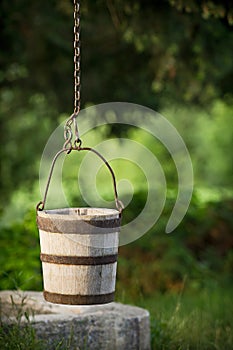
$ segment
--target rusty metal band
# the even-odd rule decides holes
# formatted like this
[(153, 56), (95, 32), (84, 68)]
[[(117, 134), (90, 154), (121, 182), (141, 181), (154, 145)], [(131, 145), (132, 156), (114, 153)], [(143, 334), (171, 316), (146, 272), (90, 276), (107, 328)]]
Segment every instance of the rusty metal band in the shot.
[(62, 256), (45, 254), (41, 253), (40, 255), (40, 259), (42, 262), (55, 264), (72, 265), (81, 265), (90, 266), (103, 265), (112, 264), (118, 261), (117, 260), (118, 255), (116, 254), (112, 255), (100, 256)]
[(64, 220), (54, 219), (43, 217), (37, 216), (37, 225), (39, 229), (48, 232), (54, 233), (75, 234), (108, 234), (121, 231), (120, 230), (121, 218), (101, 220), (92, 220), (88, 221), (82, 220)]
[(87, 305), (102, 304), (109, 303), (114, 301), (114, 292), (106, 294), (94, 295), (72, 295), (53, 293), (44, 290), (43, 294), (46, 301), (58, 304), (80, 305)]

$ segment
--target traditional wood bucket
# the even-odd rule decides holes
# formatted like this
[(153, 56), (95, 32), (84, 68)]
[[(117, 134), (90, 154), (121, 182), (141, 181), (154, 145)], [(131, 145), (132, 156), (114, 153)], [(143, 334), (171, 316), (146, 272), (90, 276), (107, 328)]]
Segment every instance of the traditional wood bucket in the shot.
[(63, 209), (38, 211), (37, 221), (40, 237), (41, 253), (40, 257), (42, 262), (44, 285), (44, 296), (47, 301), (65, 304), (99, 304), (111, 302), (114, 298), (119, 234), (120, 224), (119, 212), (117, 210), (94, 208), (74, 208), (70, 209)]
[[(39, 231), (41, 251), (40, 257), (42, 262), (44, 293), (45, 300), (54, 303), (76, 305), (81, 305), (100, 304), (112, 302), (114, 298), (116, 276), (118, 248), (121, 216), (120, 202), (117, 195), (115, 177), (113, 172), (108, 163), (104, 160), (113, 176), (115, 194), (115, 198), (118, 209), (94, 208), (68, 208), (62, 209), (44, 210), (45, 203), (49, 184), (56, 158), (52, 165), (48, 183), (45, 194), (44, 201), (37, 204), (37, 223)], [(84, 150), (92, 151), (104, 159), (99, 153), (92, 149), (86, 148)]]

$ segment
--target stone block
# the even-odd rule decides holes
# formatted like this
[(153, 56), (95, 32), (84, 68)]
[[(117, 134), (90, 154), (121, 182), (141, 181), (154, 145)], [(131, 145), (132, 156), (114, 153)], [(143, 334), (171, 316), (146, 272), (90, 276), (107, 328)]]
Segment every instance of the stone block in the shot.
[(52, 304), (45, 301), (41, 292), (23, 291), (0, 291), (2, 322), (13, 322), (17, 308), (21, 308), (29, 314), (31, 324), (34, 328), (38, 338), (48, 341), (49, 347), (61, 341), (65, 342), (69, 341), (71, 345), (69, 349), (84, 350), (150, 350), (150, 328), (149, 313), (147, 310), (137, 307), (113, 302), (109, 304), (90, 306), (76, 306)]

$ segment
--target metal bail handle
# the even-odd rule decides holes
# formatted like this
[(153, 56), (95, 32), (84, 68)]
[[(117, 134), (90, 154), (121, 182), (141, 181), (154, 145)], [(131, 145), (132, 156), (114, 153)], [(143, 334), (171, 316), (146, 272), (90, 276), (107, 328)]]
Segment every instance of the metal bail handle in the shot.
[[(124, 207), (123, 203), (119, 200), (117, 190), (116, 180), (114, 172), (112, 168), (105, 158), (97, 151), (95, 149), (88, 147), (82, 147), (76, 146), (78, 147), (73, 147), (69, 150), (68, 154), (69, 153), (73, 150), (80, 151), (88, 151), (92, 152), (98, 156), (105, 164), (109, 170), (111, 174), (113, 182), (114, 192), (116, 207), (120, 214), (120, 216)], [(67, 148), (64, 148), (57, 152), (57, 153), (53, 159), (50, 170), (47, 183), (46, 186), (43, 200), (38, 203), (36, 207), (36, 211), (40, 211), (44, 210), (45, 205), (49, 188), (54, 168), (56, 162), (58, 158), (63, 152), (67, 152)]]

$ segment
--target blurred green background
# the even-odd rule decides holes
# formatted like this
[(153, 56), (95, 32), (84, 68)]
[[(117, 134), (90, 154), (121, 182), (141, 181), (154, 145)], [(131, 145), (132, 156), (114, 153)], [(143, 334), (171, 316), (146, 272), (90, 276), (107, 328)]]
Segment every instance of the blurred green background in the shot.
[[(131, 102), (149, 107), (164, 115), (177, 129), (187, 145), (193, 163), (195, 180), (194, 193), (189, 210), (183, 221), (171, 235), (165, 235), (165, 227), (175, 201), (177, 182), (175, 168), (164, 148), (156, 143), (152, 148), (165, 170), (169, 191), (164, 210), (157, 224), (142, 239), (120, 248), (117, 287), (117, 300), (132, 303), (146, 307), (150, 310), (152, 319), (152, 346), (158, 349), (231, 349), (233, 343), (230, 311), (233, 307), (230, 296), (233, 290), (232, 274), (233, 270), (233, 180), (232, 176), (233, 100), (232, 88), (233, 68), (232, 51), (233, 47), (233, 11), (229, 1), (135, 0), (83, 0), (81, 6), (82, 108), (105, 102)], [(40, 159), (47, 140), (56, 127), (72, 113), (73, 95), (73, 3), (67, 0), (54, 0), (38, 2), (30, 0), (2, 0), (0, 4), (0, 52), (1, 194), (0, 213), (1, 217), (0, 236), (0, 289), (12, 289), (16, 288), (42, 290), (42, 281), (39, 254), (39, 242), (35, 219), (35, 205), (40, 199), (38, 179)], [(112, 126), (93, 132), (93, 138), (100, 139), (123, 136), (151, 145), (147, 134), (139, 134), (134, 130)], [(143, 208), (147, 194), (140, 187), (140, 175), (134, 186), (137, 190), (124, 213), (124, 220), (131, 220)], [(73, 204), (82, 203), (67, 183), (67, 192)], [(105, 191), (100, 178), (100, 191)], [(191, 322), (193, 326), (192, 332), (188, 326)]]

